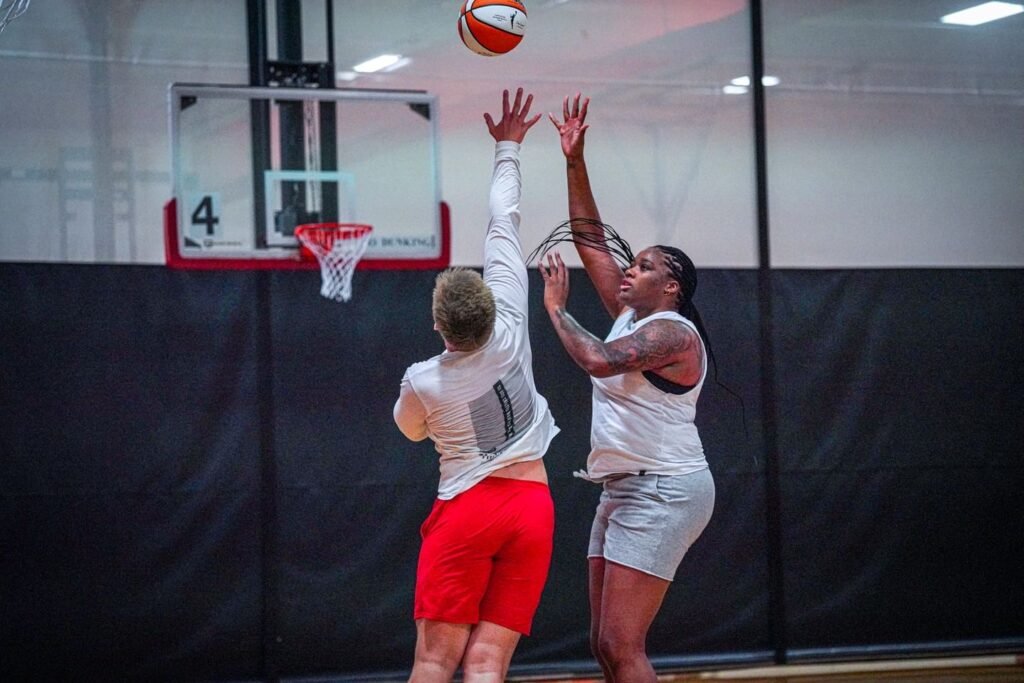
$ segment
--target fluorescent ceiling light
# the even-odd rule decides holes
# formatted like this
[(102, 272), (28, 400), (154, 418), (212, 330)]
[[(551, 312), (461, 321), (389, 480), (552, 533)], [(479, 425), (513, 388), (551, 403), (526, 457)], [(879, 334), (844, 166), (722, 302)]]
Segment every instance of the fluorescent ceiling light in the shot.
[(372, 73), (393, 67), (399, 64), (402, 59), (401, 55), (389, 54), (384, 54), (365, 61), (354, 66), (353, 70), (360, 73)]
[(1024, 12), (1024, 5), (1005, 2), (988, 2), (943, 16), (941, 22), (949, 24), (955, 24), (969, 26), (974, 26)]
[(731, 95), (739, 95), (748, 93), (748, 88), (741, 85), (727, 85), (722, 88), (723, 93)]
[[(731, 80), (731, 84), (734, 86), (745, 87), (749, 87), (751, 83), (751, 79), (747, 76), (741, 76), (743, 77), (738, 77)], [(779, 78), (774, 76), (762, 76), (762, 85), (766, 87), (770, 87), (778, 85), (781, 82)]]
[(382, 71), (387, 72), (391, 72), (399, 69), (404, 67), (410, 63), (412, 59), (405, 57), (400, 57), (396, 62), (382, 69)]

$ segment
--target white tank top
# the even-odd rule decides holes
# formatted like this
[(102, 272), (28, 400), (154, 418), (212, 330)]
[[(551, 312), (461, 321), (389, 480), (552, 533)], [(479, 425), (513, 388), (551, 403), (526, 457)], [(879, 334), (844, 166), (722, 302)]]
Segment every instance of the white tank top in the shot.
[[(593, 378), (591, 446), (586, 478), (598, 481), (618, 474), (643, 472), (676, 475), (690, 473), (708, 468), (701, 441), (694, 421), (697, 401), (707, 372), (707, 354), (701, 339), (703, 358), (700, 377), (694, 388), (683, 394), (669, 393), (656, 387), (639, 370), (605, 378)], [(605, 341), (610, 341), (633, 333), (642, 326), (655, 320), (676, 320), (697, 332), (692, 322), (675, 312), (659, 312), (636, 322), (634, 310), (626, 308), (614, 323)]]

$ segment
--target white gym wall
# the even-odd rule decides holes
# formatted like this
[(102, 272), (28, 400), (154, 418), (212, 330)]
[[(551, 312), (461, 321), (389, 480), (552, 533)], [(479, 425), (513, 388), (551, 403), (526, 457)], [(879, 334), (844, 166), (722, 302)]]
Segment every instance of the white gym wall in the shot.
[[(441, 192), (453, 211), (453, 263), (479, 265), (492, 149), (481, 112), (498, 112), (501, 88), (521, 85), (536, 94), (535, 111), (560, 113), (562, 96), (580, 91), (593, 97), (587, 150), (593, 185), (602, 216), (636, 246), (670, 242), (688, 250), (700, 267), (755, 267), (758, 262), (752, 95), (723, 92), (732, 79), (750, 74), (749, 10), (742, 0), (532, 0), (525, 41), (510, 55), (484, 59), (461, 46), (456, 31), (457, 3), (446, 0), (379, 0), (335, 3), (335, 47), (340, 87), (427, 90), (440, 98)], [(765, 73), (780, 80), (766, 90), (766, 140), (772, 261), (774, 267), (1022, 267), (1024, 259), (1024, 14), (973, 28), (942, 25), (940, 16), (965, 2), (917, 0), (896, 2), (764, 2)], [(248, 83), (245, 0), (36, 1), (0, 35), (0, 67), (4, 70), (0, 148), (0, 261), (163, 264), (162, 209), (171, 192), (166, 96), (168, 82)], [(544, 119), (527, 138), (524, 153), (523, 241), (529, 250), (566, 216), (564, 166), (553, 127)], [(324, 60), (323, 0), (303, 2), (306, 61)], [(348, 78), (351, 65), (384, 52), (398, 52), (410, 60), (396, 71)]]

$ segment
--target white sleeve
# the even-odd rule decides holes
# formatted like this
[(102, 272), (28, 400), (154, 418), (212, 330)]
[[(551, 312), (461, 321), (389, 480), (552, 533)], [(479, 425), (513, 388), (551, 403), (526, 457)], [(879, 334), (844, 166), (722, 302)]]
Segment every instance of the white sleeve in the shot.
[(495, 147), (495, 160), (489, 199), (490, 219), (484, 245), (484, 279), (494, 294), (495, 298), (523, 314), (527, 313), (528, 287), (527, 272), (519, 237), (521, 182), (519, 163), (520, 144), (512, 141), (498, 141)]
[(421, 441), (429, 436), (426, 420), (426, 411), (422, 403), (412, 387), (407, 375), (402, 379), (400, 395), (393, 409), (393, 417), (398, 427), (407, 438), (413, 441)]

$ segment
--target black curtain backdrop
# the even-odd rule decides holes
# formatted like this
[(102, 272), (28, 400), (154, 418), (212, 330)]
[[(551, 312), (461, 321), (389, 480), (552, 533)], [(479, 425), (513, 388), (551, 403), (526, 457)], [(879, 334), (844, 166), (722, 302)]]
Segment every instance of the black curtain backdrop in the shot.
[[(407, 672), (415, 643), (411, 607), (419, 525), (431, 506), (438, 478), (432, 445), (405, 441), (390, 416), (404, 368), (441, 350), (428, 310), (434, 272), (357, 272), (353, 301), (340, 305), (320, 298), (317, 272), (175, 272), (160, 267), (3, 263), (0, 270), (0, 672), (6, 678), (248, 679), (315, 676), (368, 680)], [(715, 516), (682, 565), (651, 634), (649, 653), (661, 663), (680, 665), (767, 660), (780, 637), (792, 659), (871, 651), (979, 651), (1024, 645), (1022, 562), (1024, 463), (1024, 270), (774, 271), (772, 281), (777, 406), (762, 406), (757, 271), (703, 270), (697, 301), (710, 332), (721, 381), (742, 395), (744, 406), (709, 379), (697, 415), (718, 491)], [(590, 384), (561, 348), (542, 310), (540, 278), (531, 272), (532, 334), (537, 382), (562, 430), (546, 458), (557, 514), (555, 558), (532, 636), (521, 643), (512, 672), (596, 670), (588, 651), (585, 546), (599, 487), (571, 478), (588, 453)], [(777, 417), (782, 582), (769, 581), (764, 434), (766, 408)], [(603, 335), (611, 324), (581, 271), (574, 271), (570, 308), (589, 329)], [(770, 632), (769, 594), (781, 595), (786, 633)]]

